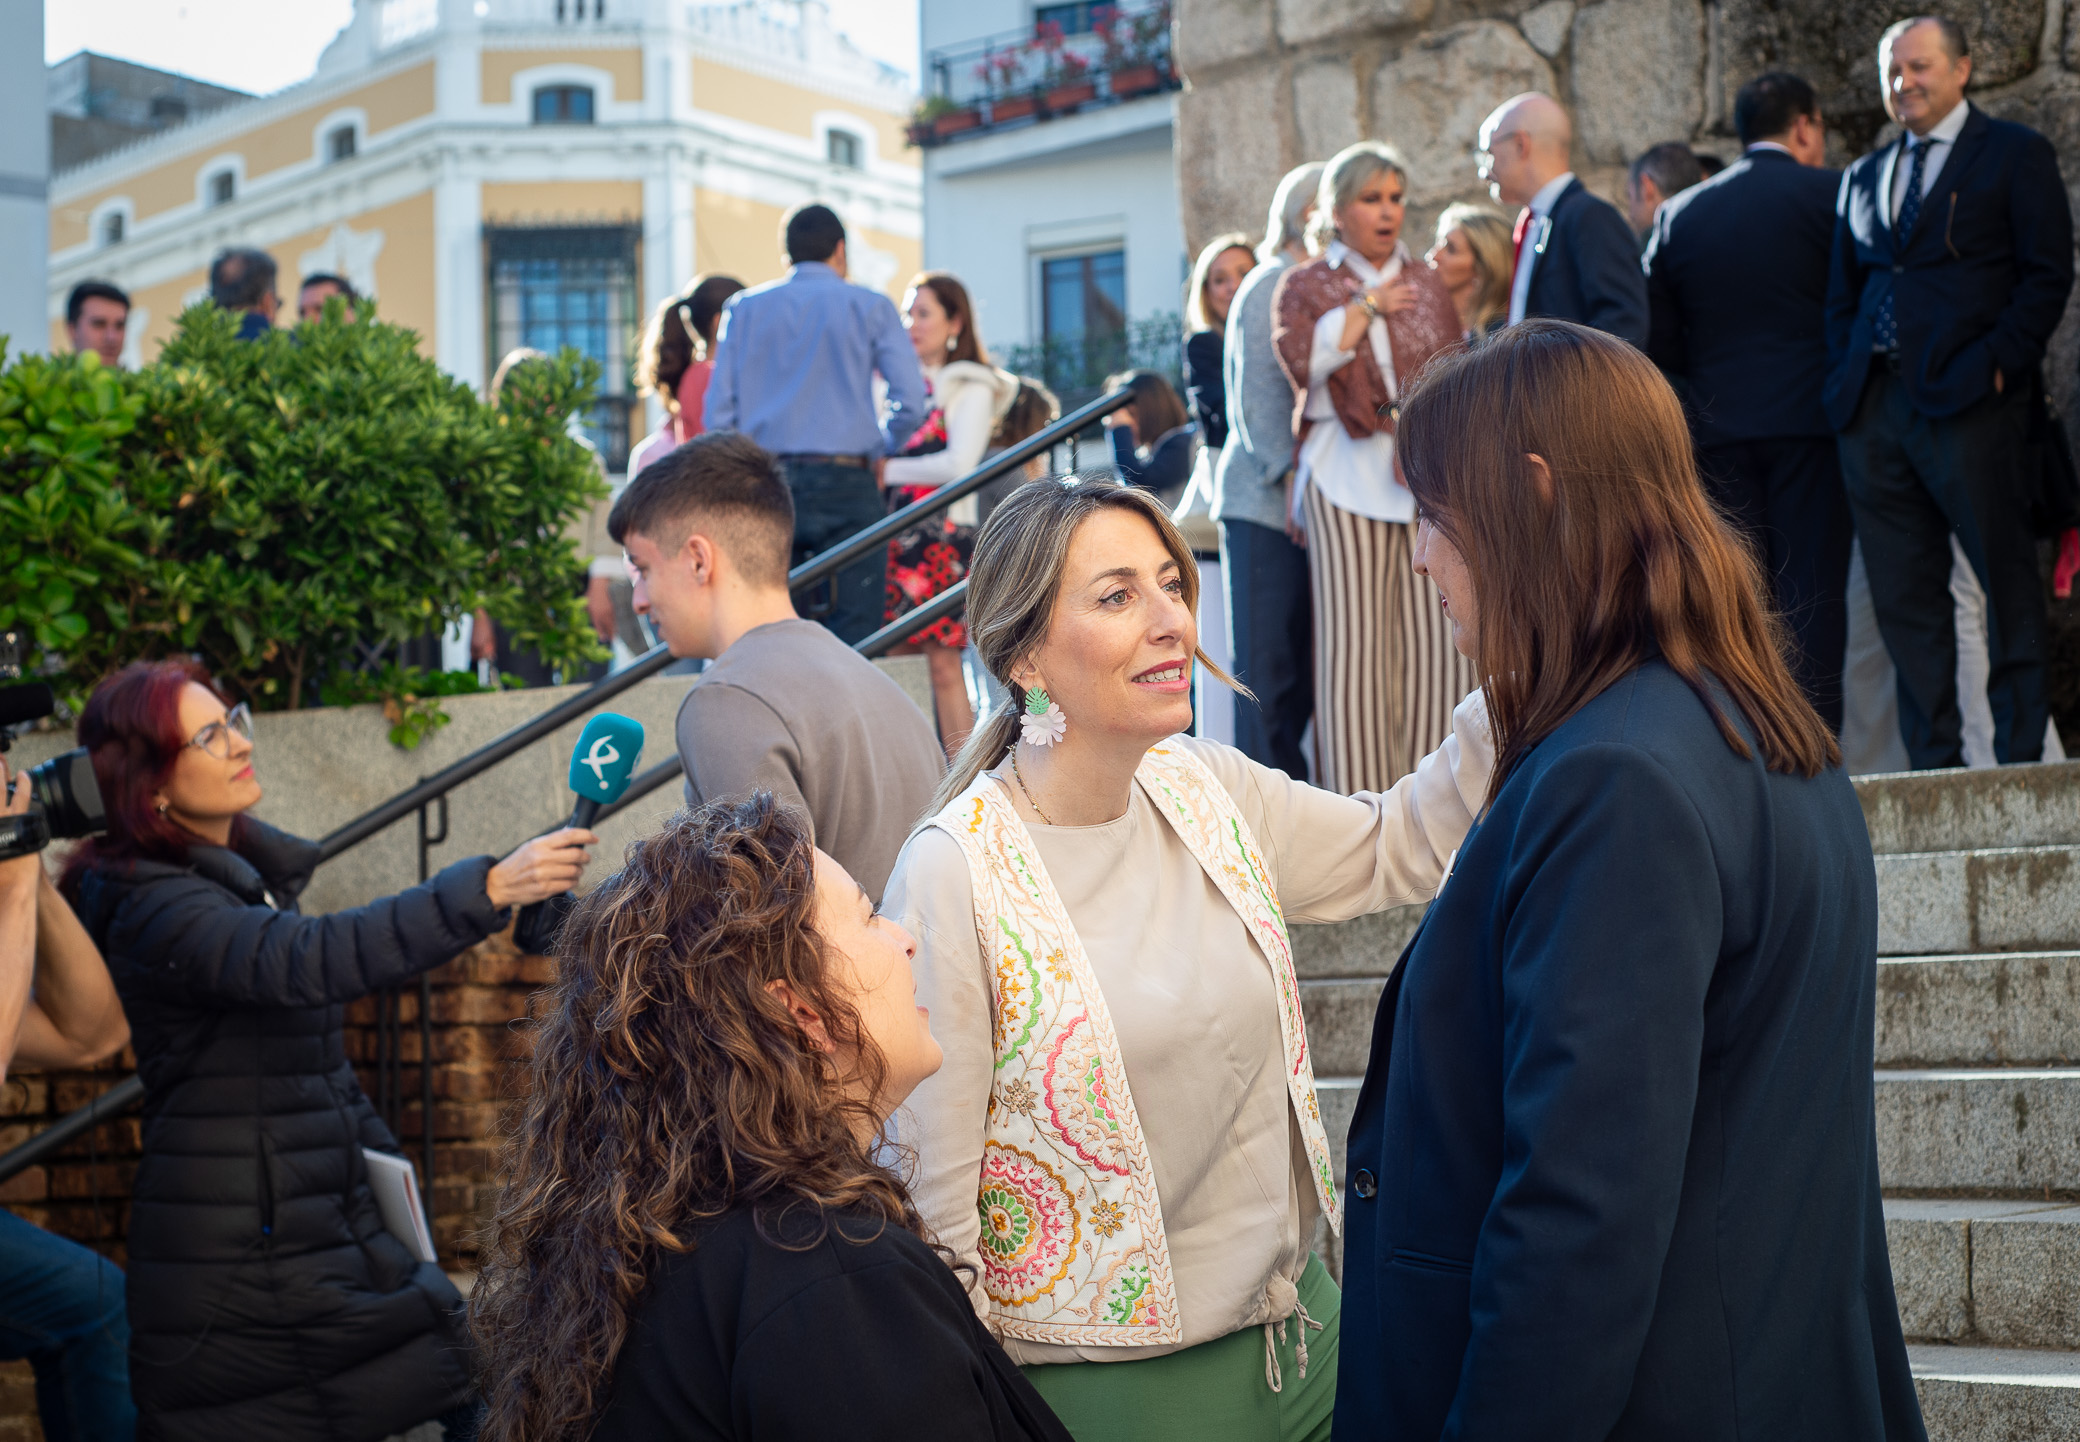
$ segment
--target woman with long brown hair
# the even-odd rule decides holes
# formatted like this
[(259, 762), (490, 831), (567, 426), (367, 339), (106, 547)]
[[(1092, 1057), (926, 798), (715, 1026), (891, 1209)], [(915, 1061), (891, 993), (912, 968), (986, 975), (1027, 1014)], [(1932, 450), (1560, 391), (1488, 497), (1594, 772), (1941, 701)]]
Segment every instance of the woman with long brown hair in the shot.
[(488, 1408), (485, 1442), (608, 1442), (825, 1438), (1067, 1441), (1064, 1432), (983, 1328), (883, 1154), (888, 1114), (942, 1060), (911, 982), (912, 938), (876, 909), (844, 869), (812, 845), (804, 818), (764, 793), (681, 812), (629, 850), (623, 869), (587, 895), (563, 930), (558, 979), (540, 1001), (525, 1107), (507, 1144), (502, 1193), (473, 1307)]
[[(915, 276), (904, 298), (903, 320), (924, 377), (929, 398), (929, 413), (882, 471), (891, 510), (906, 506), (977, 468), (999, 423), (1018, 393), (1019, 379), (989, 363), (967, 288), (950, 272), (932, 271)], [(979, 499), (970, 496), (904, 532), (889, 543), (886, 618), (892, 622), (966, 576), (979, 516)], [(949, 757), (957, 752), (974, 723), (962, 659), (967, 636), (965, 623), (955, 615), (938, 620), (903, 644), (924, 654), (930, 667), (939, 735)]]
[(1566, 322), (1531, 321), (1441, 363), (1413, 389), (1399, 428), (1403, 471), (1423, 511), (1414, 563), (1437, 581), (1456, 643), (1485, 677), (1499, 752), (1485, 807), (1382, 1000), (1371, 1063), (1348, 1141), (1345, 1332), (1336, 1419), (1339, 1436), (1924, 1440), (1890, 1277), (1874, 1133), (1875, 872), (1866, 827), (1831, 734), (1793, 680), (1756, 561), (1703, 493), (1678, 397), (1648, 360), (1620, 339)]
[(1106, 480), (1029, 482), (1001, 505), (978, 536), (968, 615), (980, 656), (1011, 698), (981, 722), (898, 861), (884, 903), (918, 939), (918, 983), (947, 1060), (904, 1112), (901, 1136), (918, 1154), (915, 1190), (924, 1220), (965, 1266), (974, 1302), (1079, 1442), (1168, 1437), (1204, 1442), (1318, 1442), (1328, 1436), (1337, 1350), (1336, 1286), (1311, 1248), (1318, 1219), (1337, 1225), (1331, 1130), (1316, 1092), (1287, 924), (1338, 920), (1427, 899), (1473, 819), (1491, 760), (1478, 696), (1460, 709), (1453, 738), (1387, 795), (1337, 796), (1250, 761), (1234, 748), (1189, 737), (1195, 667), (1226, 680), (1198, 648), (1199, 577), (1186, 541), (1152, 494)]

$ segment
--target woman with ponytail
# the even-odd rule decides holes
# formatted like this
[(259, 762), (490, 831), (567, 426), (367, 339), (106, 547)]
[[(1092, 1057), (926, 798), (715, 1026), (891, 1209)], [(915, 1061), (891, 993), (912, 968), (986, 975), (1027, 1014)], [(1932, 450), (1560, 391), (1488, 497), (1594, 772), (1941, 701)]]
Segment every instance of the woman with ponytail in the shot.
[(917, 940), (917, 986), (946, 1059), (905, 1110), (900, 1135), (918, 1154), (912, 1188), (924, 1221), (963, 1267), (975, 1306), (1079, 1442), (1164, 1436), (1273, 1442), (1328, 1437), (1338, 1335), (1336, 1288), (1310, 1250), (1318, 1218), (1336, 1225), (1337, 1196), (1294, 975), (1287, 924), (1335, 921), (1427, 899), (1438, 884), (1487, 790), (1492, 754), (1478, 692), (1454, 713), (1455, 733), (1389, 793), (1341, 797), (1189, 736), (1196, 633), (1197, 572), (1187, 545), (1153, 496), (1107, 481), (1034, 481), (1012, 494), (981, 529), (969, 578), (969, 634), (1013, 703), (980, 722), (894, 870), (884, 906)]

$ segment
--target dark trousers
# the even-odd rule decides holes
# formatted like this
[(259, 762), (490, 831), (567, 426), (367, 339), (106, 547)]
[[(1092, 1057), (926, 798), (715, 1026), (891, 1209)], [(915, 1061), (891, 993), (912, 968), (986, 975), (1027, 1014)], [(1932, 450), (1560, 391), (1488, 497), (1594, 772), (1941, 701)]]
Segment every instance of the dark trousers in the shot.
[(1844, 722), (1842, 681), (1847, 627), (1845, 594), (1853, 531), (1836, 441), (1831, 437), (1763, 439), (1700, 448), (1701, 467), (1708, 490), (1750, 537), (1770, 583), (1773, 602), (1795, 641), (1792, 673), (1816, 711), (1838, 736)]
[(1252, 759), (1302, 779), (1309, 774), (1301, 740), (1313, 711), (1312, 609), (1307, 554), (1281, 531), (1246, 521), (1222, 521), (1223, 571), (1232, 658), (1236, 678), (1256, 695), (1255, 704), (1238, 695), (1235, 706), (1235, 745)]
[[(792, 565), (797, 566), (883, 518), (887, 511), (872, 468), (787, 456), (782, 462), (796, 510)], [(887, 548), (884, 544), (832, 577), (795, 594), (796, 604), (804, 618), (821, 622), (847, 643), (857, 644), (884, 624)]]
[(1853, 423), (1839, 436), (1842, 469), (1869, 578), (1877, 623), (1897, 670), (1901, 737), (1915, 769), (1963, 766), (1961, 710), (1955, 688), (1957, 649), (1949, 577), (1952, 565), (1950, 537), (1954, 532), (1988, 600), (1989, 699), (1997, 760), (2004, 763), (2039, 760), (2049, 713), (2046, 670), (2048, 625), (2035, 541), (2028, 527), (2022, 444), (2026, 414), (2026, 386), (1991, 396), (1960, 415), (1933, 419), (1914, 410), (1901, 379), (1883, 365), (1874, 365)]
[(43, 1433), (48, 1442), (129, 1442), (135, 1431), (136, 1415), (130, 1392), (124, 1274), (97, 1254), (0, 1210), (0, 1360), (28, 1359), (32, 1363)]

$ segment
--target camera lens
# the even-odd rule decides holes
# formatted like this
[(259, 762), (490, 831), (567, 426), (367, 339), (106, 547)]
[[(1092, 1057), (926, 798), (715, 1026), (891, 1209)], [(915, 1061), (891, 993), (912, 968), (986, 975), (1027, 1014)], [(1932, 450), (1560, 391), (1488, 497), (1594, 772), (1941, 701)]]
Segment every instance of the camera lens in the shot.
[(61, 839), (82, 837), (104, 831), (106, 824), (104, 804), (86, 748), (75, 748), (29, 769), (33, 806), (42, 808), (52, 838)]

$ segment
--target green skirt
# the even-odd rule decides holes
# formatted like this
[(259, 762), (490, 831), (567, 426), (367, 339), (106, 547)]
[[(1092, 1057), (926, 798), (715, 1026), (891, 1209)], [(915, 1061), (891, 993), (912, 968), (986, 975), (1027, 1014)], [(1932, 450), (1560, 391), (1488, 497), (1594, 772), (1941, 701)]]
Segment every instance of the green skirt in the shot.
[(1266, 1381), (1264, 1328), (1254, 1325), (1228, 1336), (1146, 1360), (1109, 1363), (1085, 1362), (1028, 1366), (1021, 1369), (1078, 1442), (1328, 1442), (1333, 1417), (1340, 1329), (1340, 1293), (1318, 1256), (1311, 1256), (1298, 1285), (1301, 1304), (1324, 1329), (1307, 1331), (1308, 1368), (1301, 1379), (1296, 1346), (1297, 1316), (1286, 1321), (1284, 1342), (1276, 1346), (1283, 1390), (1273, 1393)]

